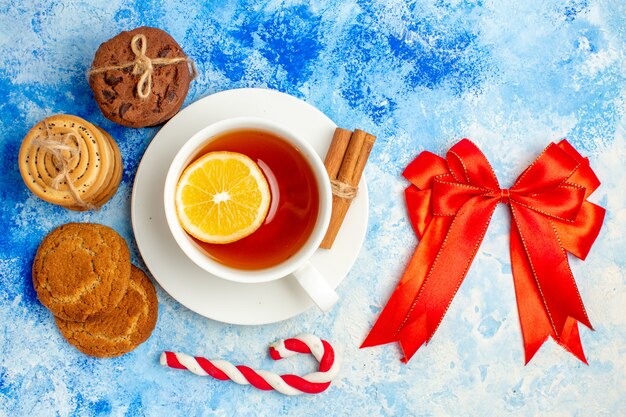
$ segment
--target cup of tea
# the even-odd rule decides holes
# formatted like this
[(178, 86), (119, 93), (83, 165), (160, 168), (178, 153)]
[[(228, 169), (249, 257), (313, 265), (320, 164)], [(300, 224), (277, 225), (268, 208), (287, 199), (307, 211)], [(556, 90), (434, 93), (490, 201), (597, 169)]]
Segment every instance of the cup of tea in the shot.
[[(167, 173), (164, 190), (164, 205), (167, 223), (175, 240), (183, 252), (197, 265), (213, 275), (223, 279), (249, 284), (259, 283), (282, 279), (292, 275), (320, 309), (326, 311), (337, 301), (338, 296), (325, 279), (310, 263), (310, 259), (320, 245), (330, 221), (332, 206), (332, 194), (329, 180), (323, 162), (309, 143), (296, 134), (276, 123), (262, 118), (242, 117), (228, 119), (214, 123), (196, 133), (183, 145), (174, 158)], [(207, 153), (220, 151), (235, 152), (245, 155), (254, 161), (261, 170), (268, 184), (271, 196), (269, 208), (261, 226), (248, 236), (230, 243), (208, 243), (195, 238), (184, 229), (178, 217), (175, 199), (177, 185), (186, 167)]]

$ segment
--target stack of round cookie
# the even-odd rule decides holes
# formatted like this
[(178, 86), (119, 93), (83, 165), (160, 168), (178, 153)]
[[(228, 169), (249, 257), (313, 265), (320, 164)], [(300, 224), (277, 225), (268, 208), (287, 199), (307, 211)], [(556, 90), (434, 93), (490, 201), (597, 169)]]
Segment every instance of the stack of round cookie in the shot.
[(144, 272), (130, 264), (129, 249), (124, 239), (111, 228), (98, 224), (70, 223), (58, 227), (47, 235), (39, 246), (33, 265), (33, 283), (39, 299), (54, 315), (58, 327), (68, 342), (86, 354), (98, 357), (114, 357), (130, 352), (149, 337), (156, 324), (158, 309), (158, 303), (154, 286)]
[(120, 150), (111, 136), (103, 130), (79, 117), (61, 114), (49, 117), (36, 124), (28, 133), (22, 143), (18, 158), (21, 175), (28, 188), (37, 196), (48, 202), (61, 205), (69, 209), (81, 211), (100, 207), (114, 195), (121, 181), (123, 168)]

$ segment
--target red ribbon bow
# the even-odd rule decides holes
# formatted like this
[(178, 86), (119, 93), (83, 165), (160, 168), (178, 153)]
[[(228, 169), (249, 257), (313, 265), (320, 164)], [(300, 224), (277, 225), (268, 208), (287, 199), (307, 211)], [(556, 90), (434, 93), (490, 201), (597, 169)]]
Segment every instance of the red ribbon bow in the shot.
[(570, 268), (566, 251), (584, 260), (601, 228), (605, 209), (585, 200), (601, 184), (588, 163), (566, 140), (548, 146), (535, 162), (524, 171), (510, 189), (501, 189), (489, 163), (479, 149), (469, 140), (463, 139), (448, 151), (446, 160), (429, 152), (422, 152), (402, 173), (412, 184), (404, 191), (411, 222), (420, 242), (393, 294), (361, 347), (373, 346), (398, 341), (405, 356), (403, 361), (407, 362), (420, 347), (432, 338), (462, 282), (483, 239), (496, 205), (501, 202), (509, 205), (513, 220), (510, 233), (510, 247), (512, 270), (527, 364), (549, 336), (587, 364), (581, 344), (577, 321), (592, 329)]

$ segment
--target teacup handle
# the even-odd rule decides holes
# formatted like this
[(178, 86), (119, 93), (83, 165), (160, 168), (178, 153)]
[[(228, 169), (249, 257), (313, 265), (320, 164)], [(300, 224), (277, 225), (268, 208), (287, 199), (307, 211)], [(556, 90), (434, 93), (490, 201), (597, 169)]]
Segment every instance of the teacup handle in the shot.
[(293, 274), (300, 285), (320, 309), (325, 312), (329, 310), (338, 300), (338, 295), (321, 274), (312, 266), (310, 262), (308, 262), (303, 266), (294, 272)]

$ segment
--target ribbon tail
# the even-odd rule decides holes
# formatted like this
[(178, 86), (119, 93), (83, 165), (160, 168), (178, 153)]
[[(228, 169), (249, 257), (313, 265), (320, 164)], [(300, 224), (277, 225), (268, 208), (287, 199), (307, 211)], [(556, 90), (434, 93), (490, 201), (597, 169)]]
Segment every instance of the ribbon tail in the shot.
[(426, 276), (440, 248), (452, 221), (451, 217), (437, 217), (431, 221), (419, 245), (410, 260), (400, 281), (370, 332), (362, 344), (360, 348), (375, 346), (393, 342), (398, 340), (396, 330), (401, 324), (404, 318), (408, 314), (411, 304), (419, 292)]
[[(398, 284), (374, 325), (360, 347), (361, 348), (376, 346), (393, 342), (397, 340), (394, 330), (394, 323), (398, 322), (400, 316), (408, 310), (411, 299), (419, 290), (422, 284), (425, 273), (419, 269), (420, 264), (420, 260), (419, 247), (413, 255), (405, 271), (400, 284)], [(405, 285), (401, 282), (406, 280)]]
[(557, 343), (583, 362), (587, 364), (579, 334), (578, 323), (575, 319), (567, 317), (561, 336), (557, 338), (552, 330), (546, 310), (541, 299), (541, 295), (534, 281), (530, 264), (525, 255), (521, 238), (515, 227), (511, 229), (511, 253), (512, 267), (519, 317), (524, 344), (525, 356), (525, 365), (528, 364), (549, 336), (553, 337)]
[(425, 314), (410, 322), (403, 328), (401, 333), (399, 334), (398, 341), (403, 354), (402, 362), (407, 363), (422, 345), (427, 344), (432, 335), (432, 334), (429, 330), (428, 316)]
[[(525, 342), (527, 348), (527, 362), (541, 345), (539, 341), (549, 334), (561, 345), (581, 360), (585, 361), (578, 333), (577, 321), (592, 329), (571, 271), (565, 250), (561, 245), (558, 233), (551, 220), (543, 218), (530, 210), (520, 209), (513, 203), (511, 209), (514, 220), (511, 236), (511, 253), (516, 292)], [(549, 322), (550, 331), (546, 333), (545, 316)], [(539, 302), (543, 305), (544, 309), (539, 309)]]
[(588, 365), (588, 364), (582, 345), (579, 332), (578, 323), (574, 318), (568, 318), (562, 334), (560, 338), (556, 340), (558, 344), (571, 353), (577, 358), (584, 363)]
[(403, 361), (407, 362), (420, 347), (432, 338), (451, 304), (467, 273), (482, 241), (498, 201), (497, 199), (486, 200), (482, 197), (473, 197), (459, 209), (452, 222), (419, 293), (413, 302), (408, 314), (403, 320), (401, 326), (397, 329), (398, 339), (405, 355)]
[[(376, 336), (368, 337), (364, 345), (370, 346), (372, 340), (399, 341), (404, 354), (403, 362), (408, 362), (416, 351), (434, 335), (467, 273), (485, 233), (498, 200), (485, 201), (484, 197), (476, 197), (469, 200), (452, 219), (445, 229), (437, 230), (438, 246), (430, 246), (424, 239), (418, 247), (418, 254), (422, 251), (428, 251), (429, 264), (417, 263), (421, 282), (419, 287), (413, 287), (410, 294), (400, 284), (375, 326), (377, 331)], [(451, 216), (436, 216), (428, 229), (425, 237), (429, 235), (430, 229), (437, 221), (442, 223)], [(402, 310), (392, 303), (396, 294), (403, 299)], [(394, 309), (395, 315), (390, 319), (391, 315), (386, 313), (386, 309)]]
[(510, 238), (510, 249), (512, 272), (514, 283), (518, 313), (522, 333), (525, 356), (525, 365), (529, 363), (539, 349), (551, 334), (553, 334), (549, 318), (542, 300), (541, 295), (533, 277), (532, 268), (525, 253), (522, 239), (517, 229), (514, 224), (511, 229)]
[(560, 239), (553, 222), (542, 215), (527, 209), (518, 209), (514, 203), (511, 207), (517, 228), (524, 243), (524, 249), (532, 268), (532, 272), (553, 325), (557, 338), (564, 328), (565, 322), (568, 317), (574, 318), (588, 327), (592, 328), (574, 279), (565, 250), (561, 245)]

